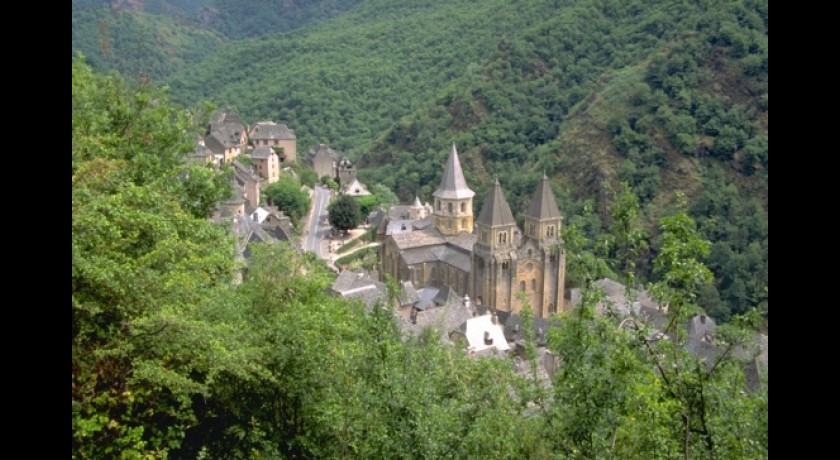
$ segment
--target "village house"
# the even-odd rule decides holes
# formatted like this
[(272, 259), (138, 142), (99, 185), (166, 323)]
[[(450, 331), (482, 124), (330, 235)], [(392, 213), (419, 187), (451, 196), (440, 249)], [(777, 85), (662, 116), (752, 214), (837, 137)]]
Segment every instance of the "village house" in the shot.
[(280, 163), (279, 158), (272, 148), (268, 147), (255, 147), (250, 154), (255, 172), (268, 184), (274, 183), (279, 179), (280, 167)]
[(278, 157), (280, 163), (288, 163), (296, 161), (296, 136), (293, 130), (289, 128), (284, 124), (278, 124), (271, 121), (261, 121), (255, 123), (251, 128), (248, 134), (248, 137), (255, 148), (260, 147), (269, 147), (279, 150)]
[(337, 165), (341, 157), (339, 153), (326, 145), (322, 143), (309, 149), (307, 154), (303, 161), (306, 165), (310, 167), (316, 172), (319, 179), (325, 176), (335, 179), (338, 176), (337, 171)]
[(230, 162), (242, 153), (247, 143), (247, 128), (232, 108), (228, 108), (223, 110), (217, 110), (212, 116), (207, 128), (203, 144), (219, 161)]

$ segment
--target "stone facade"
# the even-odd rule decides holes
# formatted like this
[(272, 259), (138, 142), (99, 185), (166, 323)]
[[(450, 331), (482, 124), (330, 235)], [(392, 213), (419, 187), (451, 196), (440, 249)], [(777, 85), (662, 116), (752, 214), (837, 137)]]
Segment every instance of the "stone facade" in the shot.
[[(472, 201), (474, 193), (465, 182), (456, 150), (453, 144), (440, 186), (435, 192), (431, 216), (416, 212), (387, 233), (384, 239), (380, 254), (381, 272), (398, 281), (412, 281), (417, 288), (428, 286), (448, 286), (461, 296), (466, 294), (478, 304), (503, 312), (518, 313), (522, 307), (521, 296), (527, 299), (535, 316), (545, 318), (564, 309), (565, 253), (560, 235), (561, 217), (547, 178), (543, 178), (531, 200), (525, 219), (525, 235), (519, 230), (498, 181), (491, 187), (478, 219), (473, 221)], [(391, 229), (386, 221), (382, 228)], [(416, 198), (414, 208), (420, 202)]]

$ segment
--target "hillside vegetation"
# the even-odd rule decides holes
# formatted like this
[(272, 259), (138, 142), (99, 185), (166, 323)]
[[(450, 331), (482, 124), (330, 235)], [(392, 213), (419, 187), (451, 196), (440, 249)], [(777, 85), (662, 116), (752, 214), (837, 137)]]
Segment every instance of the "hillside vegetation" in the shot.
[(115, 70), (133, 81), (149, 80), (159, 84), (166, 77), (188, 63), (196, 62), (224, 47), (227, 40), (220, 34), (182, 18), (96, 5), (78, 5), (74, 3), (72, 11), (71, 45), (73, 54), (80, 53), (84, 55), (88, 64), (99, 71)]
[(249, 1), (233, 0), (210, 0), (206, 6), (196, 13), (196, 19), (202, 24), (212, 28), (232, 39), (255, 37), (296, 29), (337, 16), (361, 3), (361, 0), (253, 0)]
[[(552, 178), (568, 223), (579, 223), (592, 241), (599, 241), (611, 223), (606, 209), (619, 182), (627, 182), (641, 200), (648, 234), (647, 249), (637, 260), (639, 281), (657, 280), (650, 262), (658, 251), (657, 218), (673, 209), (675, 191), (687, 193), (691, 213), (714, 246), (707, 261), (715, 273), (715, 284), (701, 294), (701, 304), (717, 319), (767, 305), (768, 71), (768, 3), (761, 0), (622, 1), (618, 0), (503, 2), (369, 0), (334, 19), (304, 30), (237, 42), (198, 65), (188, 66), (169, 79), (174, 97), (190, 105), (207, 98), (221, 105), (235, 105), (247, 119), (273, 119), (293, 125), (302, 148), (323, 141), (359, 160), (361, 179), (388, 185), (406, 202), (416, 194), (427, 201), (438, 182), (449, 143), (457, 143), (469, 184), (477, 191), (476, 211), (494, 175), (500, 179), (516, 214), (524, 210), (529, 196), (543, 171)], [(596, 211), (586, 218), (585, 209)]]

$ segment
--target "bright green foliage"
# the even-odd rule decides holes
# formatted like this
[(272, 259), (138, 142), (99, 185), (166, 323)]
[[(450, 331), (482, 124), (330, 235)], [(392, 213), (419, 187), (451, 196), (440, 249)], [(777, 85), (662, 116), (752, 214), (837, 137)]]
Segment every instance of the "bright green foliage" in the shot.
[(202, 320), (202, 309), (224, 289), (232, 274), (233, 243), (204, 218), (209, 205), (227, 193), (204, 167), (185, 168), (181, 155), (189, 141), (184, 134), (189, 128), (181, 112), (169, 106), (163, 94), (143, 88), (130, 88), (117, 79), (96, 76), (81, 62), (73, 61), (72, 216), (72, 351), (73, 455), (82, 458), (111, 458), (119, 454), (129, 458), (147, 455), (162, 457), (181, 442), (185, 429), (197, 419), (191, 408), (192, 397), (207, 392), (206, 381), (235, 358), (219, 334), (227, 325)]
[(364, 221), (365, 215), (362, 214), (360, 206), (354, 197), (346, 195), (339, 195), (328, 206), (330, 224), (335, 228), (339, 230), (347, 230), (355, 228)]
[(309, 195), (301, 188), (301, 184), (295, 177), (283, 175), (275, 182), (262, 189), (262, 193), (268, 203), (276, 206), (292, 219), (293, 222), (298, 222), (300, 218), (308, 212), (310, 205), (310, 200)]
[(305, 185), (311, 188), (315, 187), (319, 180), (317, 174), (313, 169), (306, 167), (298, 168), (299, 179), (302, 185)]
[[(662, 280), (655, 288), (662, 302), (670, 305), (670, 322), (664, 329), (665, 337), (659, 336), (644, 317), (631, 316), (621, 321), (596, 314), (593, 307), (603, 301), (603, 294), (594, 289), (590, 281), (598, 277), (597, 273), (581, 276), (584, 281), (581, 305), (561, 316), (562, 326), (550, 334), (549, 347), (563, 362), (554, 380), (554, 395), (541, 413), (545, 422), (543, 435), (553, 451), (572, 458), (768, 458), (766, 381), (758, 391), (746, 392), (740, 361), (733, 356), (748, 350), (753, 334), (739, 328), (742, 320), (718, 328), (715, 342), (722, 352), (702, 359), (687, 352), (683, 327), (690, 312), (696, 311), (692, 302), (699, 287), (710, 279), (709, 271), (698, 262), (708, 251), (708, 242), (698, 235), (693, 221), (683, 211), (661, 219), (663, 252), (655, 261)], [(578, 271), (597, 270), (600, 264), (590, 262), (591, 256), (575, 256), (572, 252), (582, 250), (572, 231), (569, 257)], [(621, 231), (618, 225), (612, 231)]]
[(382, 206), (386, 208), (390, 206), (398, 204), (398, 199), (395, 194), (386, 187), (381, 184), (374, 184), (372, 188), (372, 195), (357, 198), (362, 215), (366, 216), (378, 206)]

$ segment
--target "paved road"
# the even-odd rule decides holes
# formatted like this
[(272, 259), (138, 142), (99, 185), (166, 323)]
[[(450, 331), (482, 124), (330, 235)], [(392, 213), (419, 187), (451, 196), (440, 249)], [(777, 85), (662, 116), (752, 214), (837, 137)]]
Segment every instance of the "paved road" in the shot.
[(306, 228), (308, 233), (305, 238), (304, 251), (314, 252), (317, 257), (324, 258), (322, 254), (321, 243), (323, 239), (327, 237), (330, 227), (327, 221), (327, 214), (326, 207), (329, 202), (330, 194), (329, 189), (317, 184), (315, 190), (315, 195), (313, 201), (312, 211)]

